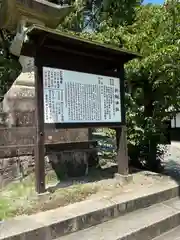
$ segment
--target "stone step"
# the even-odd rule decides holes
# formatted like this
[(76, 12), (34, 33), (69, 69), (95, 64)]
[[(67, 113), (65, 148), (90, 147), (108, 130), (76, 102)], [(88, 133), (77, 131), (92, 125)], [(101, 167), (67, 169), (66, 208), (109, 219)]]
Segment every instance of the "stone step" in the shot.
[(179, 226), (175, 228), (174, 228), (171, 230), (165, 233), (160, 236), (153, 239), (154, 240), (180, 240), (180, 226)]
[[(122, 194), (109, 197), (102, 197), (88, 200), (45, 212), (30, 216), (24, 216), (16, 218), (12, 220), (6, 221), (0, 224), (0, 240), (10, 239), (13, 240), (24, 238), (22, 239), (50, 240), (59, 238), (62, 240), (75, 240), (81, 237), (85, 240), (104, 240), (109, 239), (113, 240), (119, 238), (114, 238), (120, 233), (120, 237), (128, 233), (135, 238), (120, 238), (118, 239), (129, 240), (146, 240), (151, 239), (162, 233), (166, 230), (167, 231), (180, 224), (180, 207), (178, 210), (179, 198), (179, 185), (174, 182), (166, 181), (164, 185), (159, 184), (150, 186), (144, 189), (140, 189), (136, 192), (129, 192)], [(146, 227), (150, 228), (151, 238), (139, 238), (140, 234), (147, 233)], [(109, 230), (116, 235), (109, 237)], [(90, 234), (102, 234), (95, 236)], [(155, 228), (153, 230), (153, 224), (155, 224)], [(162, 204), (165, 200), (167, 203)], [(107, 226), (108, 231), (105, 230)], [(136, 238), (136, 233), (138, 237)]]
[[(110, 240), (108, 239), (115, 240), (151, 240), (156, 237), (165, 232), (180, 225), (180, 201), (179, 196), (178, 198), (172, 199), (168, 201), (151, 206), (147, 208), (138, 210), (136, 211), (117, 218), (103, 223), (87, 229), (59, 238), (55, 240), (77, 240), (81, 239), (86, 240)], [(167, 238), (160, 238), (164, 240)]]

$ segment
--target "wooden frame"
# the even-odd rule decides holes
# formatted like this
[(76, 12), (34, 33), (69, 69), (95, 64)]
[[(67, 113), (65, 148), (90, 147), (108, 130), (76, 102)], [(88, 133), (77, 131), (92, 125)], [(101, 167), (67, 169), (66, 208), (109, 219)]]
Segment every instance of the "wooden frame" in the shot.
[[(44, 157), (45, 153), (44, 132), (44, 128), (76, 128), (85, 127), (89, 128), (100, 127), (108, 127), (116, 130), (117, 145), (118, 151), (117, 157), (118, 163), (118, 172), (124, 175), (128, 174), (128, 160), (126, 136), (125, 117), (125, 106), (124, 102), (125, 100), (124, 77), (124, 63), (136, 57), (136, 54), (122, 50), (83, 40), (75, 37), (69, 36), (58, 31), (54, 31), (50, 29), (42, 27), (33, 26), (27, 31), (27, 35), (30, 41), (24, 43), (21, 54), (28, 56), (33, 56), (35, 59), (35, 82), (36, 104), (36, 119), (37, 125), (36, 138), (35, 155), (36, 177), (36, 190), (39, 194), (45, 192), (45, 168)], [(44, 124), (44, 114), (43, 91), (43, 79), (42, 68), (44, 67), (49, 67), (69, 70), (100, 75), (120, 78), (121, 104), (121, 122), (109, 123), (76, 123)]]
[[(118, 74), (121, 72), (120, 71), (124, 71), (122, 66), (121, 70), (119, 68), (117, 73), (109, 72), (110, 77), (115, 77), (119, 78), (120, 90), (121, 96), (120, 94), (121, 108), (121, 117), (122, 121), (120, 122), (110, 122), (86, 123), (80, 122), (82, 123), (45, 123), (45, 127), (48, 128), (57, 128), (55, 129), (64, 128), (81, 128), (106, 127), (115, 128), (120, 127), (125, 124), (125, 114), (124, 95), (124, 83), (123, 74)], [(38, 87), (38, 92), (42, 97), (43, 95), (43, 79), (42, 68), (44, 67), (48, 67), (62, 69), (62, 65), (60, 63), (58, 64), (49, 57), (48, 58), (48, 62), (52, 61), (50, 65), (45, 61), (40, 58), (39, 60), (37, 56), (37, 61), (36, 66), (38, 69), (39, 74), (38, 77), (38, 81), (40, 81), (40, 82), (37, 87)], [(79, 71), (81, 69), (76, 67), (71, 67), (71, 70), (75, 71)], [(97, 72), (96, 70), (96, 74), (102, 75), (104, 76), (109, 76), (107, 75), (103, 74), (102, 72)], [(42, 108), (44, 108), (44, 101), (40, 102)], [(81, 65), (82, 60), (79, 62)], [(67, 66), (65, 70), (68, 70)], [(41, 53), (37, 55), (42, 55)], [(91, 72), (92, 74), (95, 72)], [(71, 63), (68, 64), (72, 64), (72, 61)]]

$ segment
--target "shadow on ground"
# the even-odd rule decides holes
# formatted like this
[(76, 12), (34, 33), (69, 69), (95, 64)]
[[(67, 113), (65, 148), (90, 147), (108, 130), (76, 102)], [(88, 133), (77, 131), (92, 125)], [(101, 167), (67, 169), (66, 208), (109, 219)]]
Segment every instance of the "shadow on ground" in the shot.
[(166, 164), (164, 174), (169, 176), (174, 180), (179, 183), (180, 183), (180, 164), (173, 160), (169, 160)]
[[(59, 182), (55, 185), (47, 187), (47, 191), (55, 191), (60, 188), (65, 188), (71, 186), (75, 184), (81, 184), (97, 182), (103, 180), (109, 179), (113, 179), (118, 170), (117, 164), (113, 163), (111, 163), (107, 165), (109, 166), (100, 167), (96, 168), (95, 167), (90, 169), (88, 175), (86, 176), (74, 178), (69, 178), (60, 182)], [(139, 172), (142, 170), (138, 170), (134, 168), (130, 167), (130, 174), (133, 173)]]
[[(64, 188), (77, 184), (81, 184), (97, 182), (102, 180), (113, 179), (116, 172), (117, 174), (118, 170), (117, 166), (118, 165), (113, 162), (108, 162), (107, 160), (108, 164), (102, 167), (96, 168), (95, 167), (90, 169), (88, 175), (86, 176), (75, 178), (69, 178), (60, 182), (55, 185), (47, 187), (48, 192), (49, 191), (56, 191), (57, 189)], [(180, 144), (178, 145), (174, 145), (172, 144), (168, 146), (168, 150), (163, 159), (164, 171), (160, 174), (142, 170), (139, 170), (132, 167), (130, 167), (130, 173), (136, 173), (142, 171), (143, 171), (146, 176), (161, 176), (163, 175), (168, 176), (175, 181), (180, 185)], [(180, 195), (180, 189), (179, 191), (179, 197)]]
[[(158, 176), (162, 176), (163, 175), (168, 176), (173, 180), (179, 185), (179, 198), (180, 196), (180, 163), (179, 163), (174, 160), (170, 160), (166, 162), (164, 166), (164, 171), (161, 173), (158, 174), (154, 173)], [(148, 172), (144, 175), (148, 176), (152, 176), (154, 174), (152, 173)]]

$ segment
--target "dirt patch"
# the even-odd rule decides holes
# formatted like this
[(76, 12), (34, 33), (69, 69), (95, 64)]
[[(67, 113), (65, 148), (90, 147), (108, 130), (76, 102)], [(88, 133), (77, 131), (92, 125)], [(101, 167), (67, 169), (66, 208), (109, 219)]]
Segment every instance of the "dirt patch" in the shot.
[[(53, 171), (49, 171), (46, 177), (46, 184), (48, 193), (40, 197), (36, 194), (34, 189), (35, 183), (34, 173), (25, 178), (21, 181), (17, 181), (9, 184), (0, 191), (0, 220), (11, 218), (15, 216), (27, 214), (27, 215), (56, 208), (87, 199), (97, 198), (107, 196), (112, 196), (131, 192), (135, 192), (139, 189), (147, 188), (155, 186), (158, 184), (165, 185), (170, 181), (174, 181), (179, 182), (180, 178), (180, 144), (172, 144), (168, 149), (164, 159), (165, 168), (165, 175), (156, 174), (151, 172), (139, 172), (134, 173), (134, 169), (130, 171), (133, 172), (133, 181), (123, 186), (114, 178), (114, 175), (117, 171), (117, 167), (115, 164), (99, 169), (95, 169), (90, 172), (88, 176), (75, 179), (70, 179), (60, 182), (59, 183)], [(166, 176), (166, 174), (170, 175), (170, 177)]]
[(133, 181), (123, 186), (113, 177), (116, 171), (116, 167), (112, 167), (107, 171), (101, 169), (91, 173), (88, 177), (79, 179), (73, 179), (58, 183), (55, 174), (51, 171), (46, 177), (46, 184), (48, 187), (48, 194), (40, 196), (37, 195), (34, 190), (34, 176), (33, 174), (29, 176), (20, 182), (18, 181), (10, 184), (0, 191), (0, 220), (11, 218), (20, 215), (28, 215), (39, 212), (57, 208), (62, 206), (92, 198), (98, 198), (102, 196), (110, 196), (136, 191), (140, 188), (147, 188), (157, 184), (166, 184), (167, 181), (169, 181), (169, 177), (164, 176), (147, 172), (139, 172), (133, 174)]

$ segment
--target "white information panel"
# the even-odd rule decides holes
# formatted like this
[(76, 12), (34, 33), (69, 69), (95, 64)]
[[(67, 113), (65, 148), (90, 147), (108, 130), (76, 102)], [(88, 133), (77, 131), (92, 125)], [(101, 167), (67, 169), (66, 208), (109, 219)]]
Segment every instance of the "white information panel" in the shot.
[(119, 78), (108, 77), (104, 76), (84, 73), (53, 68), (43, 67), (43, 76), (44, 98), (44, 117), (45, 123), (87, 123), (110, 122), (121, 122), (121, 106), (120, 89)]

